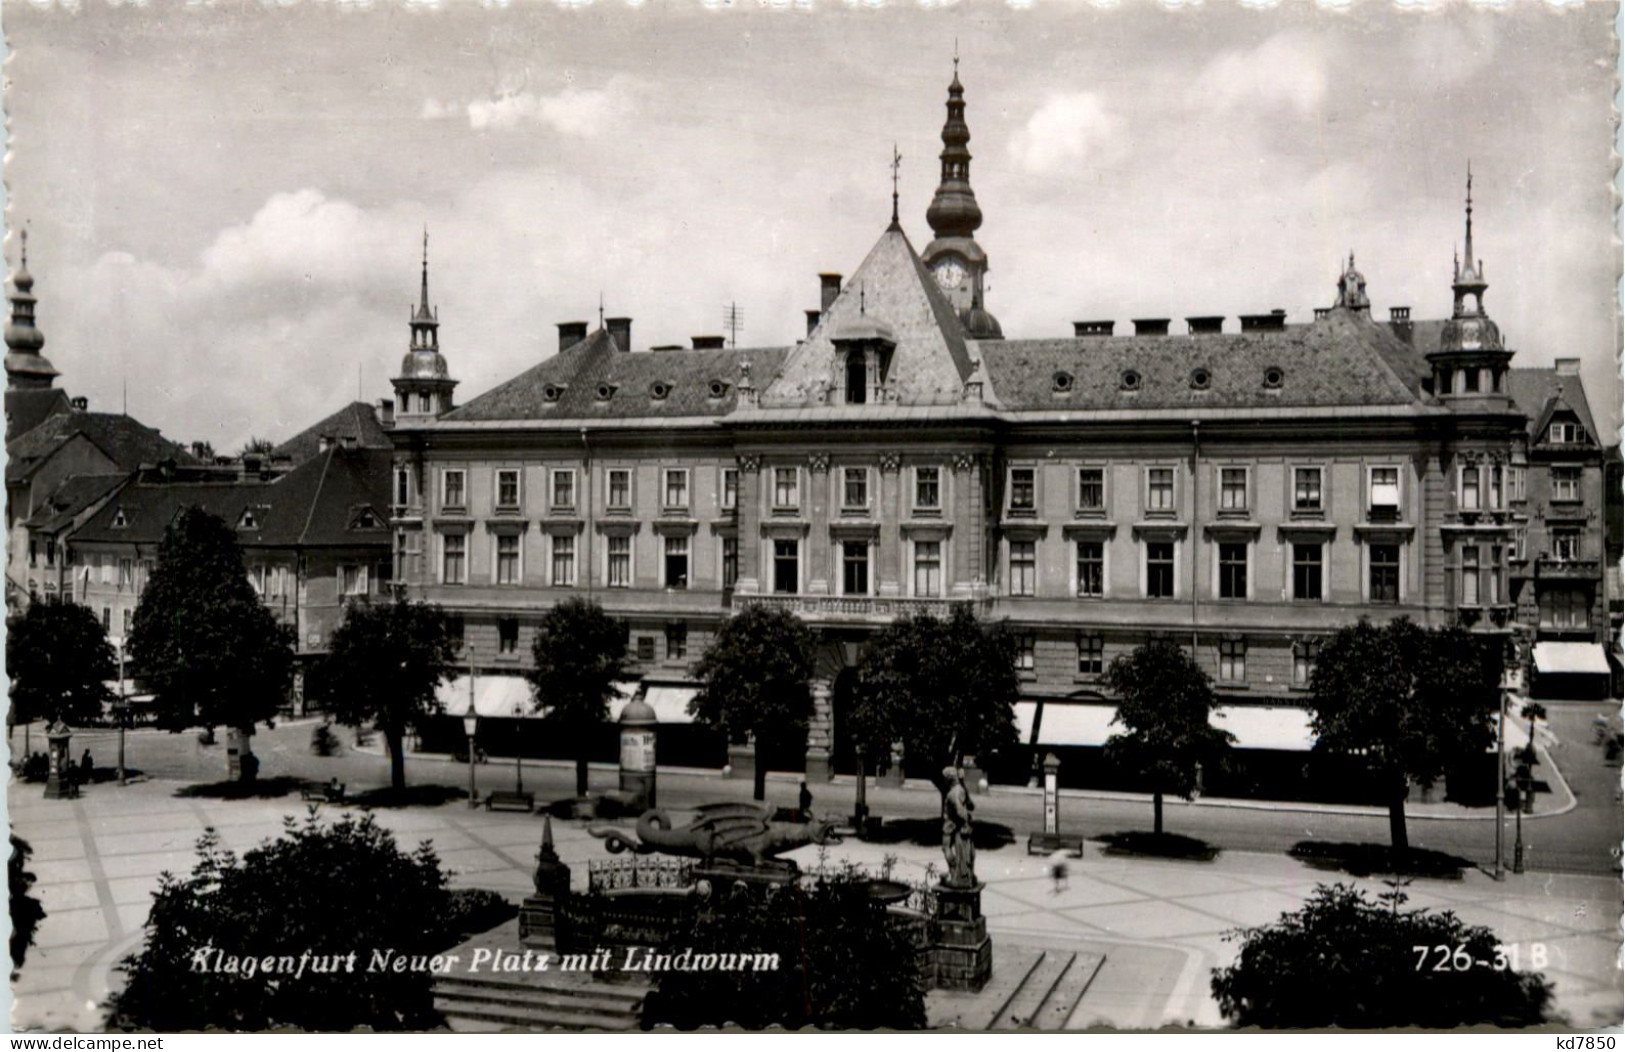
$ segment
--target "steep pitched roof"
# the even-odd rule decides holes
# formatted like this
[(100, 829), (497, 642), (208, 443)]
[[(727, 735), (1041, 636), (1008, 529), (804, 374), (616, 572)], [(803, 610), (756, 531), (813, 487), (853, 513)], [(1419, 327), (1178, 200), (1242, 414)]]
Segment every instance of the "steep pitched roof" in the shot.
[(777, 378), (762, 390), (761, 405), (765, 408), (819, 405), (833, 376), (836, 350), (833, 340), (846, 327), (880, 323), (889, 329), (896, 343), (889, 372), (901, 405), (952, 404), (962, 400), (964, 385), (976, 368), (958, 317), (900, 228), (892, 227), (884, 233), (822, 317), (813, 332), (790, 352)]
[(122, 472), (131, 472), (144, 465), (152, 465), (167, 459), (186, 466), (195, 462), (189, 451), (127, 415), (74, 410), (54, 415), (8, 444), (7, 482), (25, 479), (49, 459), (52, 453), (79, 434), (99, 449)]
[(309, 460), (321, 452), (321, 440), (324, 436), (337, 441), (347, 436), (354, 436), (358, 447), (372, 449), (390, 449), (391, 445), (387, 432), (383, 429), (373, 405), (357, 401), (349, 404), (272, 449), (272, 456), (288, 456), (297, 465)]
[[(598, 329), (583, 340), (441, 417), (447, 422), (557, 419), (712, 418), (730, 413), (736, 404), (743, 363), (749, 363), (751, 381), (760, 391), (776, 374), (786, 353), (784, 348), (773, 348), (631, 352), (618, 350), (606, 330)], [(713, 397), (712, 382), (720, 382), (720, 397)], [(600, 386), (611, 390), (609, 398), (599, 398)], [(662, 385), (664, 393), (660, 398), (655, 385)]]
[(1584, 387), (1578, 375), (1559, 375), (1554, 367), (1539, 368), (1513, 368), (1508, 371), (1509, 392), (1520, 410), (1528, 418), (1530, 436), (1540, 436), (1551, 418), (1559, 409), (1566, 408), (1572, 411), (1593, 442), (1601, 443), (1602, 437), (1597, 431)]
[(24, 525), (28, 529), (56, 533), (89, 507), (115, 491), (132, 477), (126, 474), (74, 475), (62, 480), (47, 498), (39, 504)]
[[(391, 450), (334, 447), (277, 479), (221, 482), (143, 478), (127, 486), (95, 513), (75, 532), (75, 540), (98, 542), (157, 543), (174, 517), (185, 507), (200, 507), (230, 524), (244, 546), (277, 547), (297, 546), (388, 545), (387, 523)], [(369, 509), (376, 525), (362, 528), (357, 520), (362, 509)], [(254, 526), (245, 528), (245, 512), (250, 514)], [(125, 525), (113, 525), (122, 513)]]
[(71, 411), (71, 404), (65, 392), (57, 388), (9, 390), (5, 392), (6, 439), (8, 443), (14, 438), (36, 427), (55, 413)]
[[(1043, 340), (1012, 340), (977, 343), (996, 403), (1007, 411), (1073, 409), (1148, 409), (1152, 408), (1390, 406), (1421, 402), (1408, 376), (1400, 374), (1404, 355), (1385, 345), (1395, 337), (1365, 316), (1336, 310), (1313, 324), (1274, 332), (1149, 337), (1092, 337)], [(1125, 390), (1124, 373), (1138, 373), (1138, 388)], [(1198, 369), (1208, 375), (1205, 388), (1192, 382)], [(1269, 385), (1266, 375), (1279, 369), (1279, 386)], [(1066, 373), (1065, 390), (1057, 390), (1058, 373)]]

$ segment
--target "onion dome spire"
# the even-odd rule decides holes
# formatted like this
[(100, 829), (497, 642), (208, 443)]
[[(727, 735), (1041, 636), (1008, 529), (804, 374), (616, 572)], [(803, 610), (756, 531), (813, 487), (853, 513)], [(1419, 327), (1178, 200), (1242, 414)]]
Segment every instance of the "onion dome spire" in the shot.
[(429, 306), (428, 281), (428, 234), (425, 226), (423, 238), (423, 250), (420, 295), (420, 301), (410, 321), (412, 335), (411, 350), (438, 350), (438, 311)]
[[(1476, 258), (1474, 251), (1472, 221), (1473, 209), (1471, 192), (1472, 188), (1472, 175), (1469, 163), (1467, 177), (1465, 220), (1465, 242), (1462, 256), (1455, 261), (1453, 285), (1455, 304), (1454, 316), (1460, 317), (1466, 313), (1483, 314), (1482, 293), (1487, 288), (1482, 261)], [(1469, 311), (1465, 301), (1469, 295), (1473, 300), (1473, 308)]]
[(971, 237), (982, 222), (982, 216), (969, 181), (969, 166), (972, 156), (968, 148), (970, 134), (966, 120), (962, 86), (958, 76), (958, 56), (954, 60), (954, 75), (948, 90), (947, 118), (942, 131), (941, 180), (927, 212), (927, 219), (936, 237)]
[(14, 290), (10, 297), (11, 317), (3, 332), (7, 350), (5, 365), (9, 388), (49, 388), (59, 373), (41, 353), (46, 339), (35, 323), (36, 298), (32, 293), (34, 281), (27, 267), (27, 230), (20, 234), (21, 245), (19, 266), (12, 278)]

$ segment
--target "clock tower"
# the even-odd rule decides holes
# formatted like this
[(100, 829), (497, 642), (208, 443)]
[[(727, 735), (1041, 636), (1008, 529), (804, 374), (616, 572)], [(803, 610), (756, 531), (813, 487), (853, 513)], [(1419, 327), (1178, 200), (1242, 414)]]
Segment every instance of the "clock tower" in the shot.
[(983, 299), (987, 257), (973, 236), (983, 219), (969, 180), (969, 134), (956, 56), (947, 105), (947, 119), (942, 131), (941, 180), (926, 214), (934, 236), (922, 255), (923, 261), (954, 308), (968, 336), (978, 339), (1002, 339), (1002, 331), (996, 319), (985, 310)]

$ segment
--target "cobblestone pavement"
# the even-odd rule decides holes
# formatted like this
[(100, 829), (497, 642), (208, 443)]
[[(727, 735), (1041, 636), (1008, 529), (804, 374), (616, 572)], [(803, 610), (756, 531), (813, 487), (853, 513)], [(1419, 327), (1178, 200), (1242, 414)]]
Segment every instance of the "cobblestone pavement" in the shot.
[[(1026, 856), (1020, 843), (980, 854), (976, 870), (987, 885), (982, 902), (994, 939), (1104, 953), (1106, 965), (1071, 1019), (1072, 1027), (1101, 1022), (1127, 1028), (1191, 1022), (1212, 1027), (1221, 1023), (1207, 990), (1210, 969), (1228, 963), (1235, 949), (1222, 935), (1239, 925), (1262, 923), (1298, 906), (1325, 876), (1283, 855), (1227, 851), (1211, 864), (1108, 858), (1090, 844), (1086, 858), (1071, 863), (1064, 887), (1051, 880), (1046, 859)], [(174, 796), (183, 783), (154, 781), (123, 787), (97, 784), (75, 801), (45, 801), (38, 786), (13, 786), (9, 801), (14, 830), (32, 844), (36, 889), (48, 913), (15, 987), (14, 1027), (98, 1030), (117, 961), (136, 947), (159, 872), (191, 870), (194, 843), (206, 826), (218, 829), (227, 846), (240, 851), (279, 834), (284, 817), (305, 811), (295, 798), (230, 802)], [(1577, 1027), (1620, 1023), (1620, 884), (1616, 877), (1530, 872), (1499, 883), (1471, 871), (1460, 881), (1417, 881), (1407, 889), (1412, 905), (1455, 910), (1465, 921), (1491, 926), (1505, 942), (1519, 944), (1523, 961), (1544, 953), (1560, 1007)], [(431, 840), (457, 885), (493, 888), (517, 898), (527, 892), (542, 825), (535, 815), (476, 812), (457, 802), (438, 807), (374, 812), (406, 845)], [(920, 881), (942, 858), (934, 847), (847, 842), (824, 850), (805, 848), (791, 855), (805, 866), (852, 861), (876, 870), (892, 855), (897, 876)], [(555, 823), (559, 852), (584, 887), (588, 860), (608, 857), (578, 823)], [(1357, 881), (1375, 893), (1387, 890), (1379, 880)]]

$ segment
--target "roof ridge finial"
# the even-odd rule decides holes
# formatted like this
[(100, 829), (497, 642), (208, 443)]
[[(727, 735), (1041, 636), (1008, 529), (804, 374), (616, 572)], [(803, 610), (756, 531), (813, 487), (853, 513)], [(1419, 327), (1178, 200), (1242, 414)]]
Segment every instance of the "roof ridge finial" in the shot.
[(604, 296), (602, 290), (600, 290), (598, 310), (599, 322), (599, 328), (603, 329), (605, 324), (604, 317), (605, 319)]
[(420, 311), (425, 315), (429, 314), (428, 286), (428, 230), (425, 222), (423, 234), (420, 304)]
[(27, 248), (28, 230), (26, 224), (20, 234), (20, 269), (27, 270)]
[(892, 192), (893, 206), (890, 229), (900, 230), (899, 211), (899, 198), (898, 185), (900, 165), (902, 158), (894, 140), (893, 149), (893, 158), (891, 163), (893, 188)]
[(1464, 254), (1467, 266), (1471, 269), (1476, 269), (1472, 238), (1472, 181), (1471, 164), (1469, 159), (1467, 167), (1466, 198), (1466, 220)]
[(866, 314), (866, 297), (865, 286), (863, 282), (860, 282), (860, 315)]

